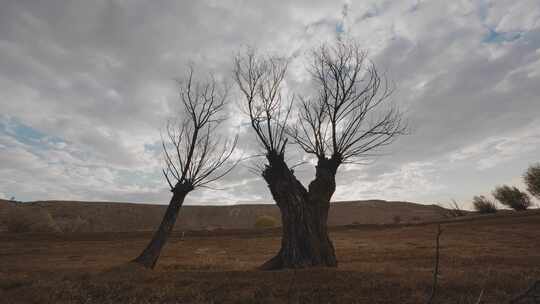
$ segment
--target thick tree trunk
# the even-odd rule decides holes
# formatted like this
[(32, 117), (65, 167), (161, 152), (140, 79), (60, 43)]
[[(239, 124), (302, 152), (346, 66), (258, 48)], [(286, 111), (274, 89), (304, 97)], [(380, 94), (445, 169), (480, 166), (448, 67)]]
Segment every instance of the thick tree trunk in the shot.
[(138, 257), (132, 261), (147, 268), (153, 269), (166, 242), (174, 226), (180, 209), (186, 196), (191, 190), (189, 187), (177, 187), (173, 190), (173, 195), (158, 230), (155, 232), (151, 241)]
[[(277, 255), (259, 267), (263, 270), (269, 270), (285, 268), (300, 268), (318, 266), (336, 267), (337, 263), (333, 246), (327, 234), (326, 223), (330, 198), (333, 191), (328, 195), (328, 190), (322, 191), (325, 195), (320, 197), (319, 189), (310, 194), (296, 178), (284, 161), (282, 156), (270, 153), (267, 157), (269, 163), (263, 173), (264, 177), (281, 212), (282, 226), (282, 237), (281, 248)], [(310, 189), (316, 186), (317, 177), (310, 185)], [(329, 187), (324, 183), (325, 189)], [(335, 181), (332, 188), (335, 189)], [(317, 182), (322, 185), (322, 181)]]
[(324, 264), (328, 266), (337, 266), (337, 259), (335, 255), (335, 250), (332, 242), (328, 234), (327, 224), (330, 205), (330, 201), (335, 191), (336, 186), (335, 177), (338, 167), (340, 163), (340, 159), (334, 157), (329, 159), (323, 158), (318, 160), (318, 163), (316, 169), (316, 178), (309, 184), (309, 198), (310, 202), (315, 208), (319, 210), (319, 220), (316, 224), (318, 225), (319, 238), (321, 243), (321, 255), (324, 260)]

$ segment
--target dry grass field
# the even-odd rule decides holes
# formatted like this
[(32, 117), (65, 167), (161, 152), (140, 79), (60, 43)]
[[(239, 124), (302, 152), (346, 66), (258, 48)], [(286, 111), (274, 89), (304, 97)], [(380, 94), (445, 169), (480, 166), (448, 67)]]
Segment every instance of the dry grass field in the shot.
[[(150, 232), (102, 233), (52, 233), (0, 234), (0, 303), (424, 303), (430, 292), (434, 259), (435, 224), (412, 225), (366, 225), (334, 227), (331, 232), (340, 262), (338, 269), (321, 269), (262, 272), (254, 269), (279, 249), (279, 230), (245, 230), (204, 232), (188, 234), (183, 238), (176, 233), (167, 246), (155, 270), (149, 271), (126, 265), (126, 261), (135, 256), (151, 236)], [(521, 214), (498, 216), (485, 216), (469, 220), (450, 222), (442, 225), (440, 269), (440, 289), (434, 303), (474, 303), (483, 289), (482, 303), (507, 303), (512, 296), (524, 290), (536, 279), (540, 279), (540, 211), (529, 211)]]

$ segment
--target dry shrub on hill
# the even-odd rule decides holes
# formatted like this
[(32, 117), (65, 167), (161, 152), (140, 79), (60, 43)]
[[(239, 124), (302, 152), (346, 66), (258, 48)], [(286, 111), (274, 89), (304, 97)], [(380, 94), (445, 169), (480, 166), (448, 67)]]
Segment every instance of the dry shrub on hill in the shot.
[(271, 216), (266, 215), (262, 215), (262, 216), (257, 217), (255, 224), (255, 228), (271, 228), (279, 226), (279, 224), (278, 220)]

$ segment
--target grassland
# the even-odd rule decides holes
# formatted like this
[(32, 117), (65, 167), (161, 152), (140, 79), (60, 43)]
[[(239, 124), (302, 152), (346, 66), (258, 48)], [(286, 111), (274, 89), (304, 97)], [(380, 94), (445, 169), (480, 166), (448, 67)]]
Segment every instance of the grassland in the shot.
[[(183, 236), (175, 234), (166, 248), (155, 271), (149, 271), (126, 265), (130, 258), (134, 257), (152, 235), (148, 232), (118, 233), (59, 233), (0, 234), (0, 302), (5, 303), (424, 303), (430, 291), (433, 267), (435, 224), (413, 225), (367, 225), (336, 227), (331, 232), (340, 262), (338, 269), (321, 269), (262, 272), (254, 269), (279, 248), (279, 230), (250, 230), (207, 232)], [(540, 278), (540, 214), (537, 210), (519, 214), (481, 218), (444, 224), (441, 238), (440, 287), (435, 303), (474, 303), (480, 292), (484, 290), (483, 303), (505, 303), (514, 295), (522, 291), (534, 280)]]

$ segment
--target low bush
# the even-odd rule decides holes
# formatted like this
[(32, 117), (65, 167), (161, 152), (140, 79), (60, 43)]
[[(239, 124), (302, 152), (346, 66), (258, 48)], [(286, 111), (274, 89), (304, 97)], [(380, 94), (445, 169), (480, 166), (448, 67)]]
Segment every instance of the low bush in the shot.
[(266, 215), (262, 215), (262, 216), (257, 217), (255, 224), (255, 228), (271, 228), (279, 226), (279, 221), (273, 217), (271, 216)]
[(482, 214), (496, 213), (497, 212), (497, 208), (495, 203), (484, 196), (480, 195), (481, 196), (474, 196), (473, 201), (473, 205), (475, 210)]
[(444, 218), (453, 218), (466, 216), (467, 214), (461, 207), (456, 200), (452, 200), (452, 202), (447, 205), (447, 207), (444, 206), (440, 204), (437, 205), (440, 207), (438, 211)]

